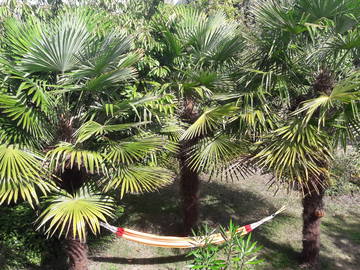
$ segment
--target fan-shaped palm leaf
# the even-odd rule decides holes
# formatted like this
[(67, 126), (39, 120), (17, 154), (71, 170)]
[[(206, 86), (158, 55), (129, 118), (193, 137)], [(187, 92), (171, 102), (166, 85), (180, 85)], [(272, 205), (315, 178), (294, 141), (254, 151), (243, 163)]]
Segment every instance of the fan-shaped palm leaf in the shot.
[(35, 17), (30, 16), (32, 17), (28, 17), (26, 22), (21, 22), (13, 18), (10, 18), (4, 21), (4, 33), (5, 37), (3, 40), (9, 47), (11, 51), (15, 56), (15, 57), (19, 59), (29, 52), (32, 45), (37, 39), (41, 37), (42, 30), (41, 29), (41, 24), (39, 20)]
[(99, 221), (107, 222), (106, 217), (113, 217), (113, 206), (111, 198), (97, 193), (89, 187), (85, 186), (80, 189), (77, 193), (73, 195), (63, 192), (51, 197), (47, 200), (49, 205), (41, 214), (38, 219), (39, 224), (37, 230), (46, 226), (45, 233), (51, 236), (57, 233), (59, 236), (63, 235), (77, 238), (81, 241), (86, 240), (86, 228), (88, 227), (95, 234), (100, 232)]
[(233, 114), (238, 108), (230, 104), (225, 105), (209, 109), (202, 114), (184, 133), (181, 137), (182, 140), (186, 140), (201, 136), (206, 134), (209, 132), (213, 131), (219, 127), (223, 122), (226, 117), (231, 117), (232, 112)]
[(142, 160), (148, 155), (153, 153), (158, 150), (162, 149), (165, 145), (164, 140), (158, 137), (152, 137), (148, 138), (142, 138), (137, 140), (131, 141), (109, 142), (109, 144), (105, 151), (104, 159), (109, 162), (115, 166), (115, 164), (131, 164)]
[(88, 172), (93, 173), (102, 171), (103, 167), (103, 156), (99, 152), (79, 148), (70, 143), (63, 142), (59, 144), (54, 149), (48, 152), (46, 157), (50, 162), (50, 166), (53, 168), (60, 168), (63, 170), (66, 168), (71, 168), (75, 166), (79, 168), (84, 167)]
[(122, 82), (124, 82), (127, 80), (133, 79), (136, 75), (136, 73), (135, 69), (131, 68), (121, 68), (123, 67), (104, 73), (97, 77), (92, 79), (88, 80), (82, 89), (84, 90), (93, 91), (99, 91), (105, 89), (103, 88), (108, 88)]
[(4, 145), (12, 144), (37, 149), (35, 148), (40, 148), (42, 147), (44, 142), (33, 136), (33, 135), (20, 127), (16, 126), (11, 120), (6, 119), (2, 118), (4, 119), (0, 119), (0, 144), (6, 144)]
[(28, 101), (32, 106), (37, 108), (39, 112), (43, 113), (46, 117), (48, 121), (53, 120), (54, 116), (54, 111), (53, 109), (55, 105), (55, 99), (50, 90), (53, 85), (49, 85), (47, 81), (43, 80), (27, 78), (25, 75), (18, 72), (18, 75), (11, 77), (22, 81), (17, 91), (19, 93), (26, 92), (26, 97)]
[[(353, 75), (355, 76), (351, 76), (335, 86), (332, 91), (330, 95), (322, 94), (321, 96), (311, 100), (304, 102), (301, 108), (294, 112), (294, 114), (298, 114), (305, 111), (307, 116), (304, 119), (304, 121), (308, 122), (316, 111), (320, 110), (319, 124), (324, 125), (326, 118), (330, 112), (330, 110), (337, 106), (352, 103), (360, 100), (360, 95), (359, 91), (360, 83), (359, 79), (358, 74)], [(353, 114), (357, 114), (356, 110)], [(353, 118), (358, 118), (358, 114), (357, 116)]]
[(360, 123), (359, 104), (355, 102), (352, 102), (342, 106), (340, 111), (336, 113), (335, 121), (332, 119), (329, 120), (330, 124), (335, 130), (333, 136), (336, 140), (335, 145), (339, 142), (345, 150), (348, 146), (348, 141), (356, 142), (358, 137), (360, 136)]
[[(43, 124), (46, 123), (44, 117), (39, 110), (34, 109), (33, 106), (28, 104), (28, 95), (24, 93), (20, 93), (15, 96), (4, 92), (0, 91), (0, 107), (3, 118), (7, 118), (14, 122), (14, 125), (18, 126), (39, 139), (44, 139), (45, 135), (49, 136)], [(21, 85), (19, 91), (24, 85)], [(31, 88), (30, 91), (34, 91)]]
[(179, 142), (183, 133), (184, 133), (186, 129), (184, 127), (181, 123), (181, 122), (174, 120), (170, 119), (169, 121), (165, 123), (163, 128), (159, 131), (163, 134), (167, 135), (171, 141), (175, 142)]
[(242, 50), (243, 46), (243, 42), (241, 36), (237, 31), (237, 25), (227, 20), (224, 14), (219, 13), (209, 16), (205, 13), (193, 8), (184, 6), (179, 6), (172, 9), (169, 13), (163, 16), (168, 20), (164, 22), (164, 18), (155, 20), (154, 28), (163, 34), (164, 43), (166, 44), (166, 53), (169, 57), (171, 62), (177, 58), (187, 55), (192, 52), (191, 62), (193, 59), (197, 65), (204, 63), (223, 63), (233, 59), (236, 54)]
[(252, 136), (256, 136), (260, 133), (264, 133), (274, 127), (275, 117), (269, 114), (269, 109), (266, 105), (260, 106), (255, 107), (255, 106), (244, 105), (241, 112), (238, 115), (238, 122), (234, 122), (239, 124), (238, 128), (243, 134)]
[(199, 29), (190, 37), (190, 44), (194, 46), (195, 50), (198, 54), (198, 59), (206, 58), (210, 60), (214, 60), (217, 62), (222, 63), (233, 58), (236, 54), (242, 50), (243, 46), (243, 41), (240, 34), (236, 30), (237, 25), (226, 20), (225, 14), (218, 13), (208, 17), (206, 23), (200, 25)]
[(119, 35), (110, 34), (104, 38), (95, 39), (87, 46), (84, 49), (80, 56), (80, 61), (82, 65), (79, 70), (75, 72), (74, 77), (78, 79), (95, 77), (120, 67), (125, 68), (131, 66), (138, 61), (140, 54), (128, 54), (132, 46), (133, 41), (132, 37), (124, 33)]
[(105, 190), (114, 189), (120, 189), (120, 196), (123, 197), (125, 193), (139, 193), (152, 191), (169, 183), (172, 178), (172, 173), (164, 168), (145, 166), (133, 166), (125, 167), (121, 166), (111, 171), (110, 170), (108, 175), (104, 177), (103, 182), (105, 185)]
[(93, 121), (88, 121), (85, 123), (76, 131), (75, 136), (77, 136), (77, 143), (80, 143), (85, 141), (92, 137), (101, 136), (105, 135), (111, 132), (126, 130), (128, 129), (138, 127), (146, 124), (150, 122), (146, 122), (133, 123), (113, 124), (114, 125), (107, 124), (103, 125), (97, 122)]
[(354, 12), (359, 12), (359, 8), (356, 0), (345, 0), (347, 1), (341, 0), (300, 0), (297, 4), (301, 11), (311, 16), (310, 19), (316, 21), (323, 18), (333, 19), (336, 17), (341, 16), (345, 14), (348, 15)]
[(89, 40), (90, 34), (86, 25), (82, 18), (71, 15), (64, 16), (62, 22), (58, 25), (54, 24), (52, 29), (42, 32), (41, 38), (35, 41), (30, 48), (29, 53), (25, 55), (20, 65), (26, 70), (30, 72), (51, 72), (49, 71), (63, 73), (72, 69), (77, 65), (79, 61), (78, 57), (83, 48), (84, 44)]
[(270, 28), (274, 30), (290, 32), (290, 33), (297, 34), (307, 30), (305, 25), (306, 21), (306, 16), (300, 17), (301, 15), (298, 13), (292, 12), (291, 8), (291, 4), (287, 1), (277, 1), (271, 0), (264, 3), (262, 2), (258, 2), (254, 11), (256, 19), (263, 27)]
[(194, 148), (190, 150), (188, 161), (190, 168), (195, 171), (198, 172), (204, 171), (212, 173), (217, 170), (219, 171), (225, 167), (229, 162), (235, 158), (240, 156), (244, 149), (239, 143), (232, 140), (228, 136), (222, 135), (220, 136), (215, 136), (215, 138), (210, 138), (202, 139)]
[(350, 50), (355, 49), (360, 47), (360, 29), (355, 29), (347, 32), (346, 35), (338, 34), (331, 39), (327, 44), (326, 49), (329, 50), (329, 53), (338, 53), (339, 51)]
[(52, 185), (46, 179), (49, 175), (43, 166), (43, 160), (39, 155), (35, 154), (30, 151), (22, 149), (15, 145), (0, 145), (0, 205), (6, 201), (9, 203), (12, 201), (17, 202), (19, 197), (27, 201), (32, 205), (34, 201), (38, 204), (38, 197), (37, 192), (40, 191), (44, 194), (50, 191)]
[(330, 151), (330, 144), (328, 136), (317, 129), (317, 127), (310, 124), (303, 125), (301, 119), (276, 130), (264, 138), (260, 145), (260, 150), (256, 155), (254, 159), (260, 167), (273, 172), (278, 180), (283, 181), (287, 181), (287, 183), (300, 183), (303, 188), (308, 185), (317, 190), (317, 185), (321, 186), (325, 185), (319, 177), (323, 174), (328, 174), (327, 167), (332, 157)]

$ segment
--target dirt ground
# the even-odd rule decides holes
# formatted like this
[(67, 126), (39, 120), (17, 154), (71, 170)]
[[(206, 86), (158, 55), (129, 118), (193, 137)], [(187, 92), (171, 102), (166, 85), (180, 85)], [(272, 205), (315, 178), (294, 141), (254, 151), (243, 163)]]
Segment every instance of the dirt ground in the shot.
[[(225, 226), (231, 218), (237, 225), (244, 225), (258, 220), (272, 213), (283, 205), (287, 205), (287, 210), (271, 222), (266, 224), (254, 231), (253, 236), (263, 248), (261, 256), (266, 262), (256, 268), (264, 270), (283, 269), (298, 269), (298, 258), (301, 248), (302, 212), (301, 201), (294, 192), (290, 197), (285, 191), (279, 191), (274, 196), (274, 189), (267, 190), (266, 184), (268, 177), (256, 175), (246, 179), (234, 182), (202, 181), (201, 188), (201, 223), (215, 227), (219, 225)], [(358, 270), (360, 263), (360, 195), (354, 196), (343, 196), (334, 198), (326, 197), (326, 215), (323, 219), (322, 224), (321, 269), (332, 270)], [(108, 234), (94, 241), (90, 247), (91, 259), (90, 270), (113, 270), (117, 269), (130, 270), (142, 269), (147, 270), (178, 270), (187, 269), (191, 261), (186, 255), (186, 250), (169, 249), (149, 247), (127, 241)], [(178, 183), (174, 182), (171, 186), (154, 193), (128, 196), (122, 202), (125, 210), (124, 214), (117, 220), (113, 221), (114, 224), (142, 231), (164, 235), (176, 235), (180, 230), (181, 223), (179, 206)]]

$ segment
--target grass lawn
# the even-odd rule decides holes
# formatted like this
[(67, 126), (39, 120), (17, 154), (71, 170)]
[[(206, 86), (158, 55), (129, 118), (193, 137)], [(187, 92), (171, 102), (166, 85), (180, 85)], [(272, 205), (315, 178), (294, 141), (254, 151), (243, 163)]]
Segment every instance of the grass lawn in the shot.
[[(301, 199), (296, 197), (295, 192), (290, 200), (286, 192), (280, 190), (274, 197), (274, 190), (265, 190), (264, 185), (267, 181), (266, 177), (255, 175), (244, 180), (231, 183), (212, 181), (203, 181), (201, 188), (201, 222), (211, 226), (226, 225), (231, 218), (236, 224), (243, 225), (256, 221), (272, 213), (283, 205), (287, 205), (287, 210), (271, 222), (266, 224), (254, 231), (253, 237), (264, 247), (262, 257), (267, 261), (256, 269), (298, 269), (298, 258), (301, 247), (302, 213)], [(338, 269), (352, 270), (359, 269), (360, 261), (360, 195), (352, 196), (343, 196), (334, 198), (326, 197), (326, 215), (323, 219), (322, 227), (321, 269), (333, 270)], [(190, 262), (185, 250), (157, 248), (145, 246), (127, 241), (105, 233), (102, 237), (94, 240), (90, 247), (91, 259), (90, 270), (110, 270), (121, 269), (128, 270), (143, 269), (147, 270), (186, 269)], [(120, 226), (132, 228), (140, 231), (168, 235), (175, 235), (180, 231), (181, 225), (179, 207), (178, 182), (156, 193), (140, 195), (128, 195), (122, 202), (125, 208), (125, 213), (113, 223)]]

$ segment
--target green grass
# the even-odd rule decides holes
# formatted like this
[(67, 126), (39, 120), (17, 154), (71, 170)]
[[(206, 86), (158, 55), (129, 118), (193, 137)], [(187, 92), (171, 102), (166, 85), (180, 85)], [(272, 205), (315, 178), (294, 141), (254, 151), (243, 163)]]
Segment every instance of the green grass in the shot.
[[(225, 226), (231, 218), (236, 224), (243, 225), (256, 221), (272, 213), (283, 205), (287, 205), (287, 210), (271, 222), (264, 225), (253, 233), (253, 238), (263, 246), (262, 256), (266, 261), (262, 266), (256, 268), (262, 270), (287, 269), (298, 269), (298, 258), (302, 243), (301, 238), (302, 223), (301, 216), (302, 209), (300, 200), (295, 193), (290, 196), (285, 192), (279, 191), (274, 197), (274, 190), (268, 190), (263, 186), (267, 181), (266, 177), (254, 176), (244, 180), (232, 183), (211, 182), (203, 181), (201, 187), (201, 212), (200, 216), (202, 223), (215, 227), (219, 225)], [(346, 196), (327, 198), (326, 203), (327, 213), (323, 219), (322, 228), (321, 269), (333, 270), (337, 269), (356, 270), (360, 264), (360, 211), (359, 206), (360, 194), (355, 197)], [(90, 247), (92, 262), (89, 270), (105, 270), (120, 269), (129, 270), (142, 269), (146, 270), (187, 269), (186, 265), (190, 263), (189, 258), (185, 257), (186, 250), (167, 249), (150, 247), (137, 244), (107, 234), (103, 240)], [(122, 202), (126, 212), (112, 223), (121, 226), (133, 228), (141, 231), (166, 235), (176, 235), (181, 229), (181, 221), (180, 217), (178, 183), (174, 183), (173, 185), (158, 192), (136, 196), (135, 195), (127, 196)]]

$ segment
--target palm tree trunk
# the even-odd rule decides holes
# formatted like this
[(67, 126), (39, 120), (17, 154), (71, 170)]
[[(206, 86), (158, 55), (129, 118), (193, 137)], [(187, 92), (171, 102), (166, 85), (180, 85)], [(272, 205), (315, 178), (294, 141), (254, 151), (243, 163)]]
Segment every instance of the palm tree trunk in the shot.
[[(87, 254), (88, 248), (86, 242), (80, 241), (78, 237), (74, 237), (73, 233), (71, 225), (65, 240), (66, 243), (65, 248), (65, 252), (68, 258), (69, 262), (69, 270), (88, 270), (88, 259)], [(78, 170), (77, 166), (72, 168), (66, 168), (60, 175), (61, 180), (59, 184), (61, 188), (74, 195), (76, 191), (79, 190), (84, 183), (86, 179), (85, 173), (83, 169)]]
[(181, 143), (180, 157), (179, 155), (180, 163), (180, 187), (182, 198), (183, 217), (184, 235), (190, 235), (192, 230), (196, 225), (198, 220), (199, 212), (199, 204), (198, 200), (199, 186), (200, 183), (198, 174), (190, 169), (186, 161), (188, 157), (187, 152), (190, 147), (195, 144), (194, 140), (185, 142)]
[(323, 200), (325, 189), (321, 186), (317, 192), (313, 189), (307, 193), (302, 202), (303, 204), (303, 248), (301, 256), (301, 263), (305, 266), (313, 267), (317, 267), (319, 262), (320, 242), (320, 229), (321, 217), (324, 216), (324, 204)]
[[(197, 143), (198, 137), (190, 140), (182, 141), (180, 145), (179, 159), (180, 169), (180, 187), (182, 199), (183, 223), (183, 231), (184, 235), (190, 235), (192, 230), (196, 225), (198, 220), (199, 212), (199, 204), (198, 199), (199, 187), (200, 181), (198, 173), (192, 170), (189, 165), (187, 161), (189, 154), (190, 149)], [(194, 100), (190, 98), (185, 98), (183, 106), (182, 120), (190, 124), (194, 123), (198, 117), (198, 114), (196, 110)]]
[(66, 248), (65, 252), (66, 252), (69, 259), (69, 270), (88, 270), (88, 261), (87, 254), (88, 248), (86, 242), (82, 242), (78, 239), (71, 236), (68, 236), (66, 240)]

